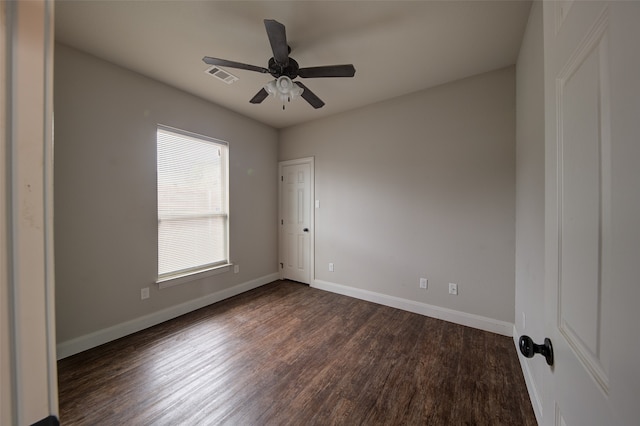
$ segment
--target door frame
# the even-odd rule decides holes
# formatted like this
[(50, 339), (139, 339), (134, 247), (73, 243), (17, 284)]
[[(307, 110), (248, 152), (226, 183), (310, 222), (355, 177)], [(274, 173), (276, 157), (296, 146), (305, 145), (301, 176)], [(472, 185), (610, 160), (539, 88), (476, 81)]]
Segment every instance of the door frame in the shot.
[(280, 161), (278, 167), (278, 259), (278, 271), (280, 279), (283, 279), (283, 268), (281, 267), (283, 244), (281, 222), (283, 217), (282, 206), (282, 184), (283, 168), (287, 166), (305, 164), (309, 164), (310, 168), (309, 185), (310, 183), (309, 210), (310, 214), (309, 223), (310, 229), (309, 236), (310, 240), (309, 245), (309, 282), (305, 284), (312, 285), (315, 279), (315, 187), (315, 158), (312, 156), (292, 160)]
[(3, 171), (0, 175), (0, 285), (0, 377), (0, 424), (57, 424), (58, 408), (55, 324), (53, 214), (53, 99), (54, 9), (53, 0), (39, 0), (30, 2), (5, 2), (0, 5), (0, 56), (10, 65), (0, 70), (0, 157)]

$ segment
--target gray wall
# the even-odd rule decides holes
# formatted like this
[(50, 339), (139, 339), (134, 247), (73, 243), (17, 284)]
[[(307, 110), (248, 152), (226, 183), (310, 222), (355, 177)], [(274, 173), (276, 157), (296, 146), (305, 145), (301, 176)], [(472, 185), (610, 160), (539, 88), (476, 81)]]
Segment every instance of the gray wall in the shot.
[[(515, 208), (515, 69), (510, 67), (387, 101), (343, 114), (285, 129), (280, 132), (279, 160), (315, 156), (315, 196), (321, 203), (316, 212), (315, 279), (443, 307), (508, 322), (514, 322)], [(448, 295), (448, 282), (458, 283), (459, 296)], [(418, 288), (418, 277), (429, 278), (429, 289), (425, 291)], [(335, 272), (328, 272), (328, 262), (335, 262)]]
[[(274, 129), (132, 72), (59, 44), (55, 53), (55, 136), (55, 242), (57, 341), (62, 342), (131, 320), (242, 283), (277, 272), (277, 133)], [(156, 126), (157, 122), (228, 141), (230, 149), (230, 210), (231, 260), (241, 265), (239, 274), (227, 273), (161, 290), (154, 284), (157, 272), (156, 157)], [(150, 286), (151, 299), (140, 301), (140, 288)]]
[[(517, 335), (528, 334), (536, 341), (542, 341), (545, 336), (544, 325), (544, 279), (545, 275), (544, 260), (545, 166), (544, 73), (542, 3), (534, 2), (516, 66), (516, 90), (517, 94), (516, 109), (516, 133), (517, 137), (516, 160), (516, 290), (515, 304)], [(532, 400), (537, 416), (541, 415), (540, 411), (541, 397), (538, 390), (542, 388), (545, 375), (548, 370), (546, 364), (520, 357), (533, 380), (532, 389)]]

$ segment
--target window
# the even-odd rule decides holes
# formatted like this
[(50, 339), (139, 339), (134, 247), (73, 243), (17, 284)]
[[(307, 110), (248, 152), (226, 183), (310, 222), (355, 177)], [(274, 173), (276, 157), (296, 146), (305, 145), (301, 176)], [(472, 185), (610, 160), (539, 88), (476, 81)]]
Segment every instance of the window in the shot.
[(228, 214), (227, 143), (218, 140), (163, 126), (157, 126), (157, 184), (158, 206), (158, 280), (162, 280), (203, 271), (228, 264)]

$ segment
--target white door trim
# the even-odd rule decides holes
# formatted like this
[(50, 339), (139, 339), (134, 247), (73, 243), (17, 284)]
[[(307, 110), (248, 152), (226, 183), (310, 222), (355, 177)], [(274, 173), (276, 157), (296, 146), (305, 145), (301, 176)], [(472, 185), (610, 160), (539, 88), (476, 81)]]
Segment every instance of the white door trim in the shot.
[[(282, 213), (282, 185), (281, 176), (283, 176), (283, 168), (287, 166), (303, 164), (310, 164), (310, 195), (309, 199), (310, 225), (310, 232), (309, 263), (310, 275), (308, 284), (314, 283), (315, 277), (315, 189), (315, 161), (314, 157), (306, 157), (297, 159), (283, 161), (279, 162), (278, 175), (278, 238), (279, 245), (278, 250), (278, 262), (282, 262), (282, 250), (283, 244), (281, 228)], [(280, 263), (278, 263), (278, 268), (280, 279), (283, 279), (283, 270)]]
[(2, 345), (0, 368), (2, 379), (0, 389), (0, 424), (31, 424), (57, 416), (58, 412), (55, 342), (53, 235), (53, 40), (53, 0), (39, 0), (28, 2), (5, 2), (0, 6), (1, 56), (9, 65), (0, 71), (0, 126), (3, 130), (0, 136), (0, 162), (3, 166), (0, 178), (0, 289), (0, 338)]

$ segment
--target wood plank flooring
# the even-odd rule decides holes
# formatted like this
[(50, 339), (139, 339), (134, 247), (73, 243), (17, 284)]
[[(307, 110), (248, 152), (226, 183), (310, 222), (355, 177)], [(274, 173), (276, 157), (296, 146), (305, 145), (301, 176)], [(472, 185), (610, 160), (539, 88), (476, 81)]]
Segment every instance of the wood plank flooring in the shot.
[(461, 425), (536, 425), (513, 343), (510, 338), (315, 289), (294, 282), (278, 281), (58, 362), (60, 414), (61, 425)]

